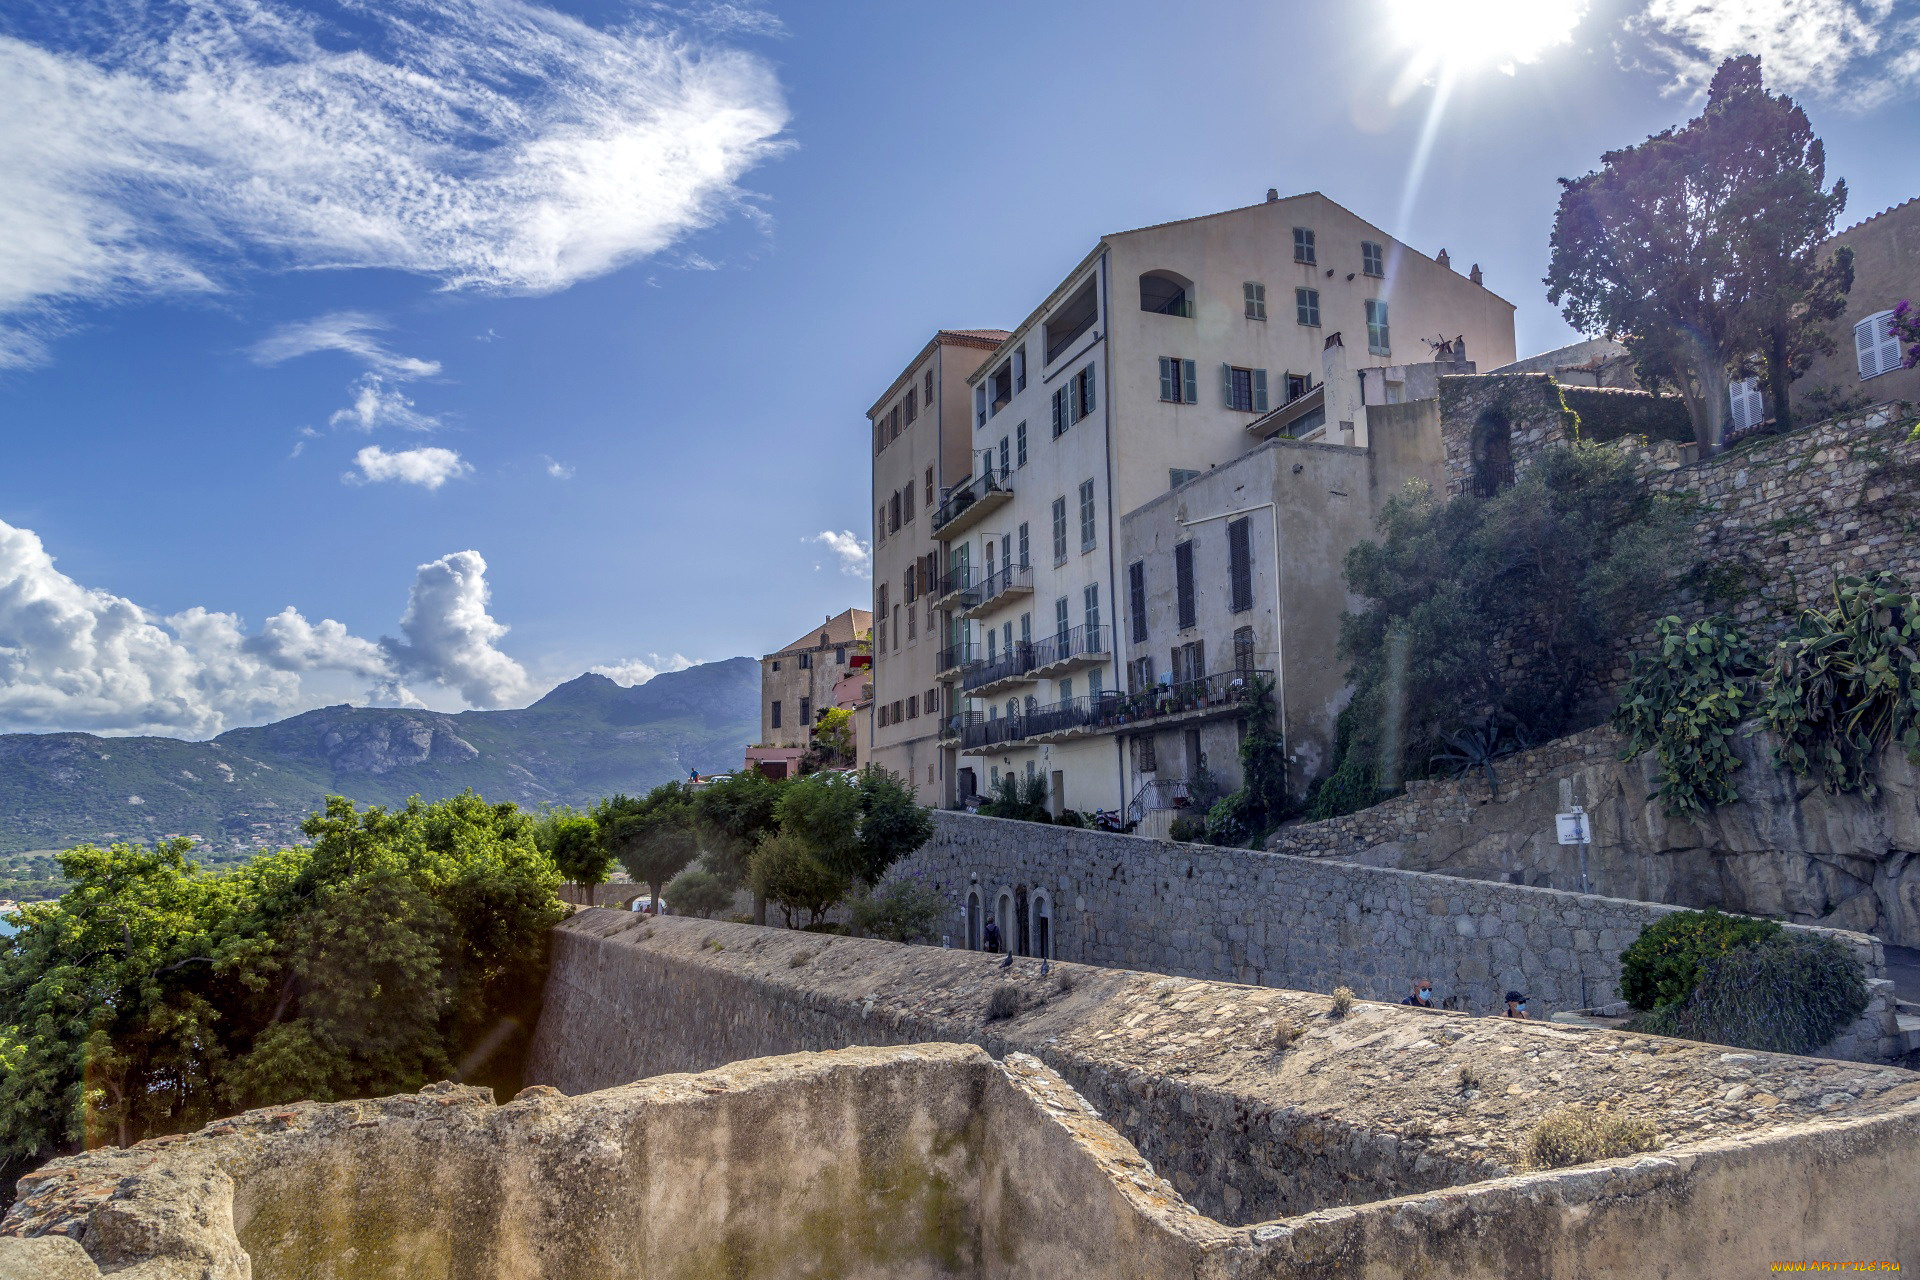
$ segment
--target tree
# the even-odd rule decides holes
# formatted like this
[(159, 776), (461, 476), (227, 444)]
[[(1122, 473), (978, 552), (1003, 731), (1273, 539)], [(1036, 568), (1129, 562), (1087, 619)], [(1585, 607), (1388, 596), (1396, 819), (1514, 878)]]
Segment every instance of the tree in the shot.
[(691, 866), (675, 877), (667, 886), (668, 900), (677, 914), (702, 918), (711, 918), (729, 909), (733, 904), (735, 890), (714, 873), (699, 866)]
[(804, 913), (808, 924), (819, 924), (830, 909), (844, 898), (852, 886), (849, 878), (831, 870), (816, 857), (800, 837), (785, 830), (768, 837), (756, 850), (751, 862), (750, 879), (755, 891), (781, 908), (787, 928), (794, 928), (796, 912)]
[[(747, 884), (751, 856), (762, 840), (778, 829), (777, 807), (784, 783), (770, 779), (756, 770), (748, 770), (704, 786), (693, 793), (693, 812), (706, 866), (729, 887)], [(754, 913), (756, 923), (766, 923), (765, 899), (756, 894)]]
[(1349, 589), (1368, 601), (1366, 609), (1342, 616), (1341, 655), (1350, 662), (1355, 695), (1341, 718), (1334, 771), (1314, 793), (1311, 816), (1323, 818), (1373, 804), (1409, 777), (1427, 777), (1444, 757), (1468, 764), (1605, 719), (1595, 676), (1613, 664), (1616, 650), (1636, 624), (1668, 600), (1688, 567), (1680, 552), (1685, 519), (1676, 500), (1647, 491), (1623, 456), (1606, 445), (1550, 448), (1508, 488), (1485, 501), (1466, 494), (1441, 503), (1421, 484), (1388, 500), (1379, 523), (1379, 540), (1354, 547), (1344, 565)]
[(606, 882), (614, 860), (593, 817), (564, 805), (544, 812), (534, 823), (534, 842), (554, 863), (564, 878), (582, 891), (588, 906), (594, 905), (595, 888)]
[(1001, 775), (993, 787), (991, 799), (981, 804), (978, 811), (983, 816), (995, 817), (1041, 823), (1052, 823), (1052, 817), (1047, 805), (1048, 787), (1046, 779), (1037, 773), (1022, 778), (1010, 770)]
[(851, 711), (844, 708), (829, 708), (821, 712), (812, 728), (811, 741), (801, 761), (800, 772), (804, 774), (826, 770), (850, 768), (857, 762)]
[(870, 887), (877, 883), (888, 868), (932, 838), (932, 818), (895, 774), (872, 766), (855, 777), (844, 774), (815, 774), (790, 783), (777, 807), (782, 833), (796, 838), (829, 872)]
[(693, 806), (688, 789), (682, 783), (672, 782), (657, 786), (642, 799), (619, 794), (599, 802), (593, 813), (603, 841), (634, 880), (647, 884), (658, 909), (666, 882), (682, 871), (700, 853)]
[(1272, 681), (1262, 678), (1253, 678), (1248, 688), (1246, 707), (1247, 731), (1238, 748), (1244, 782), (1239, 790), (1217, 801), (1206, 814), (1207, 839), (1213, 844), (1254, 846), (1280, 823), (1291, 808), (1284, 740), (1276, 723)]
[(1563, 179), (1547, 283), (1549, 298), (1581, 332), (1621, 336), (1645, 380), (1671, 381), (1686, 402), (1699, 444), (1709, 453), (1720, 446), (1729, 412), (1729, 369), (1749, 357), (1762, 359), (1782, 407), (1786, 380), (1840, 282), (1839, 274), (1815, 261), (1814, 248), (1826, 237), (1846, 196), (1843, 182), (1824, 192), (1824, 155), (1798, 107), (1761, 90), (1758, 59), (1737, 57), (1724, 63), (1713, 80), (1705, 112), (1682, 129), (1669, 129), (1633, 147), (1603, 154), (1601, 168), (1578, 179)]
[(947, 904), (931, 885), (916, 877), (893, 878), (853, 899), (850, 913), (852, 924), (860, 933), (902, 943), (917, 943), (931, 940)]

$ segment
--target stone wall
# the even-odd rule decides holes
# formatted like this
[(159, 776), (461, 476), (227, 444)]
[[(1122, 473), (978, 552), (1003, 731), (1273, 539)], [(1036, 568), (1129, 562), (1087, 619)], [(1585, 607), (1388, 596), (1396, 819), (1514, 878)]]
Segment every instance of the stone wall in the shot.
[[(944, 928), (956, 945), (966, 944), (968, 900), (977, 894), (982, 912), (1004, 912), (999, 902), (1025, 899), (1030, 916), (1045, 908), (1055, 956), (1084, 963), (1317, 991), (1345, 985), (1369, 999), (1402, 999), (1415, 977), (1432, 978), (1437, 996), (1471, 1013), (1497, 1013), (1510, 988), (1529, 994), (1533, 1016), (1612, 1003), (1618, 998), (1619, 955), (1648, 924), (1676, 906), (1283, 854), (1177, 843), (941, 812), (933, 839), (899, 868), (934, 885), (953, 907)], [(1865, 1060), (1887, 1060), (1901, 1051), (1878, 940), (1856, 933), (1826, 931), (1855, 953), (1876, 986), (1876, 1004), (1859, 1026), (1825, 1052)], [(1365, 822), (1417, 821), (1414, 809)]]
[[(1200, 1211), (1231, 1224), (1322, 1213), (1391, 1196), (1421, 1196), (1519, 1170), (1529, 1129), (1562, 1106), (1616, 1104), (1657, 1128), (1664, 1148), (1763, 1132), (1806, 1121), (1882, 1114), (1920, 1098), (1920, 1075), (1886, 1068), (1748, 1052), (1621, 1033), (1360, 1002), (1338, 1018), (1328, 997), (1068, 964), (1016, 959), (1007, 969), (992, 955), (672, 918), (651, 921), (609, 911), (581, 912), (556, 930), (554, 960), (527, 1077), (574, 1094), (669, 1070), (702, 1070), (738, 1057), (860, 1045), (972, 1040), (997, 1056), (1027, 1051), (1061, 1074)], [(1001, 989), (1011, 992), (1010, 1016), (993, 1017), (988, 1004)]]

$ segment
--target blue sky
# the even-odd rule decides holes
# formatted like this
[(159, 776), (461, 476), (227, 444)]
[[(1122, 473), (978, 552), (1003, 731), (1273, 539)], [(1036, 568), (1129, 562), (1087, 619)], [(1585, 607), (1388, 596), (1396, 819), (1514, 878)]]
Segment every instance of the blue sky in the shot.
[(661, 667), (766, 650), (868, 594), (859, 564), (816, 535), (869, 532), (863, 410), (934, 329), (1014, 323), (1104, 232), (1256, 202), (1268, 188), (1323, 191), (1428, 253), (1443, 247), (1516, 305), (1523, 353), (1570, 339), (1540, 287), (1557, 186), (1613, 148), (1685, 119), (1719, 55), (1761, 51), (1773, 83), (1801, 99), (1852, 193), (1844, 224), (1916, 194), (1911, 121), (1920, 73), (1920, 4), (1912, 0), (1517, 0), (918, 5), (863, 3), (694, 7), (478, 0), (295, 6), (268, 0), (95, 1), (0, 16), (0, 367), (0, 728), (207, 734), (335, 700), (515, 706), (590, 666), (633, 680)]

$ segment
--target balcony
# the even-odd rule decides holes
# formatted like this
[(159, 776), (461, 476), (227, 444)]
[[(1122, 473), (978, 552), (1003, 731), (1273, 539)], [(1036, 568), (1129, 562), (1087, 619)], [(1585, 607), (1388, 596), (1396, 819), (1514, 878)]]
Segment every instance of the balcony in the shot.
[(936, 661), (936, 678), (944, 679), (956, 674), (974, 661), (974, 650), (970, 642), (940, 649)]
[(1111, 660), (1109, 628), (1097, 625), (1078, 627), (1034, 643), (1033, 677), (1038, 678), (1053, 678), (1070, 674), (1079, 669), (1100, 665)]
[(1140, 732), (1242, 714), (1256, 683), (1272, 684), (1272, 671), (1238, 667), (1186, 682), (1159, 685), (1121, 697), (1114, 695), (1114, 705), (1104, 708), (1096, 733), (1127, 733)]
[(987, 515), (1010, 502), (1014, 492), (1004, 474), (989, 470), (950, 490), (933, 515), (932, 531), (943, 537), (953, 537), (972, 527)]
[(1144, 822), (1150, 812), (1190, 808), (1193, 791), (1189, 780), (1153, 779), (1144, 783), (1128, 806), (1127, 817), (1134, 823)]
[(1031, 681), (1036, 646), (1030, 642), (1017, 642), (1008, 649), (992, 657), (969, 664), (961, 674), (962, 690), (970, 695), (986, 696), (1012, 685)]
[(1004, 598), (1010, 599), (1019, 596), (1030, 596), (1033, 591), (1033, 579), (1031, 566), (1009, 566), (985, 577), (970, 593), (961, 593), (954, 606), (960, 609), (963, 617), (971, 617), (985, 611)]
[(932, 599), (932, 607), (936, 609), (964, 607), (967, 601), (977, 599), (977, 591), (975, 587), (975, 575), (971, 565), (961, 564), (934, 581), (929, 592)]

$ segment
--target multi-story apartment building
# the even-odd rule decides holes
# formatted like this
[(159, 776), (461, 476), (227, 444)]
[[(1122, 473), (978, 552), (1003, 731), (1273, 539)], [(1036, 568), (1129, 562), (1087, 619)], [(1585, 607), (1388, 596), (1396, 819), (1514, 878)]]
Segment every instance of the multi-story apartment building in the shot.
[(1118, 737), (1088, 732), (1106, 698), (1126, 686), (1117, 634), (1124, 570), (1119, 542), (1121, 516), (1274, 437), (1314, 435), (1336, 448), (1368, 446), (1366, 402), (1402, 400), (1406, 389), (1390, 372), (1468, 351), (1484, 366), (1513, 361), (1513, 306), (1467, 276), (1406, 246), (1319, 193), (1283, 198), (1271, 191), (1263, 204), (1104, 237), (971, 376), (972, 476), (943, 495), (932, 515), (930, 534), (948, 545), (932, 606), (950, 615), (940, 673), (968, 702), (948, 717), (949, 741), (960, 750), (959, 788), (990, 789), (1004, 773), (1045, 778), (1054, 810), (1121, 807), (1133, 776)]
[(820, 713), (838, 705), (852, 710), (866, 682), (860, 678), (868, 662), (867, 642), (872, 632), (872, 616), (867, 610), (849, 609), (825, 619), (822, 624), (781, 649), (762, 657), (762, 723), (759, 741), (746, 751), (745, 766), (779, 778), (797, 776), (800, 759), (812, 741), (812, 729)]
[(873, 458), (874, 690), (869, 724), (872, 762), (911, 782), (922, 804), (950, 804), (954, 794), (954, 746), (940, 747), (942, 710), (951, 700), (939, 677), (944, 619), (933, 608), (933, 588), (945, 565), (944, 542), (933, 534), (933, 518), (942, 494), (971, 474), (970, 374), (1008, 336), (1006, 330), (940, 330), (934, 335), (869, 409)]

